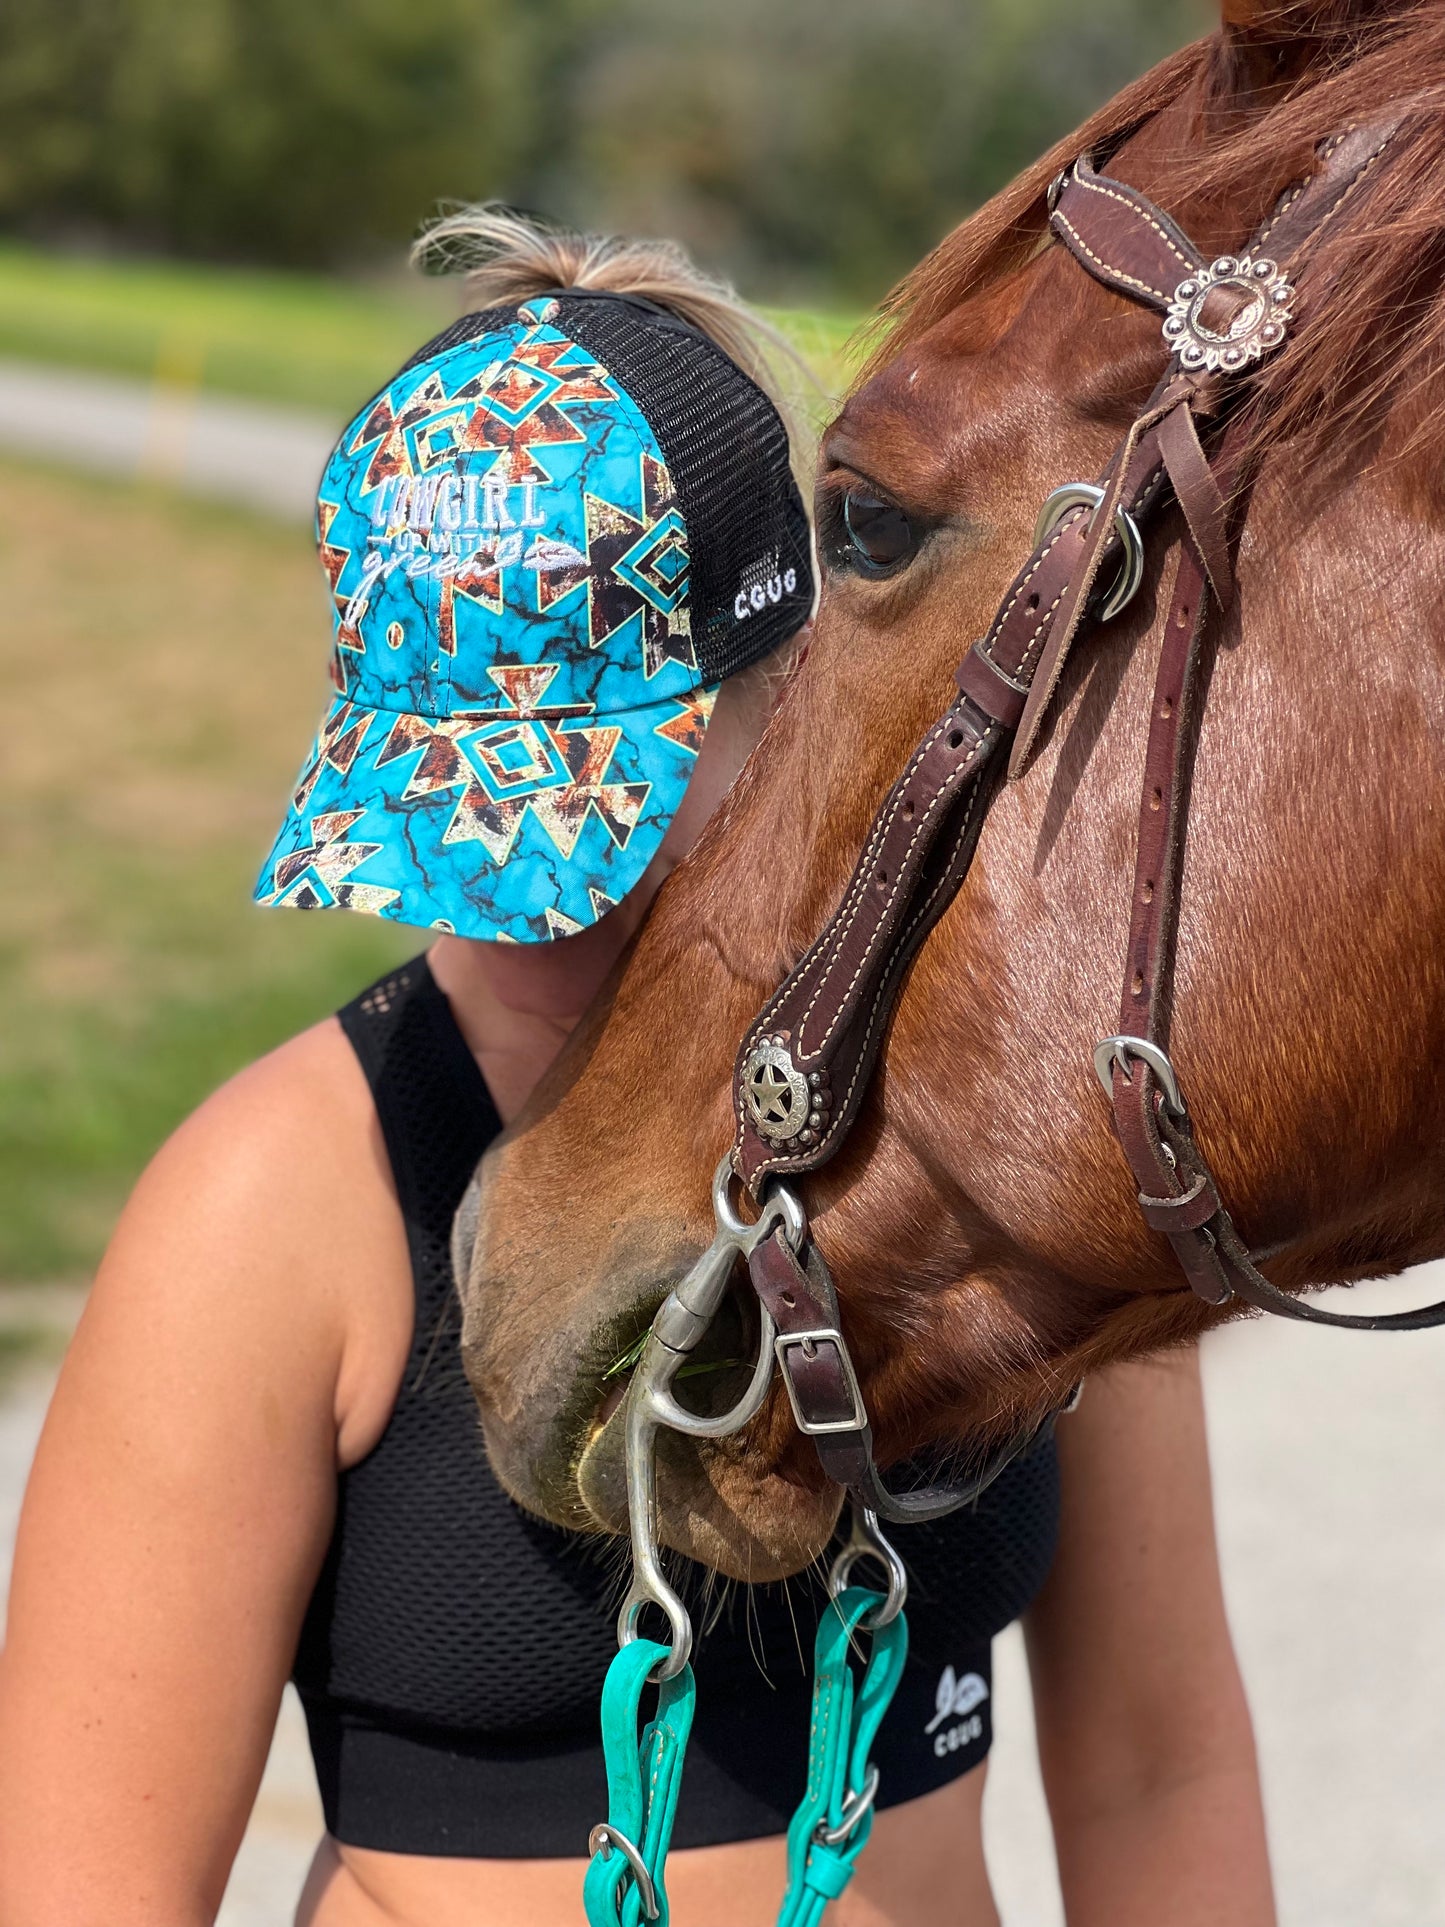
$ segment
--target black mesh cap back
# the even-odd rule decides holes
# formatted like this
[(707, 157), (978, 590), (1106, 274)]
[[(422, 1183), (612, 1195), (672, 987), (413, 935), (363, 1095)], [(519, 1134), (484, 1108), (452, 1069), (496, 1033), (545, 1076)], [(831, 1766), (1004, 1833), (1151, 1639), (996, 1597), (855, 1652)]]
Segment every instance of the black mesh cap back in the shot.
[(625, 298), (559, 293), (554, 324), (594, 355), (640, 408), (653, 430), (671, 476), (689, 540), (689, 622), (702, 680), (719, 682), (765, 655), (800, 629), (812, 606), (813, 584), (809, 523), (791, 472), (787, 432), (772, 402), (713, 341), (670, 314)]
[[(652, 428), (671, 476), (688, 536), (690, 628), (702, 682), (719, 682), (766, 655), (797, 632), (810, 612), (814, 593), (809, 522), (790, 469), (788, 434), (772, 402), (716, 343), (673, 314), (637, 297), (586, 289), (535, 296), (523, 305), (551, 322), (595, 357), (636, 403)], [(518, 320), (518, 306), (501, 306), (463, 316), (418, 350), (401, 373), (489, 330), (512, 327)]]

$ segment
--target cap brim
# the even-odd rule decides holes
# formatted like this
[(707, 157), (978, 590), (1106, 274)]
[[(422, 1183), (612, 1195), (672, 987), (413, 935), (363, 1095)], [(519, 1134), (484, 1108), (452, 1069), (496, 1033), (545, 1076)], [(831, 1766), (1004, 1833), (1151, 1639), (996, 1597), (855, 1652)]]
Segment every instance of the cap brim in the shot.
[(288, 813), (256, 886), (255, 901), (273, 907), (350, 909), (479, 939), (533, 942), (574, 934), (596, 922), (631, 890), (652, 859), (687, 787), (711, 712), (715, 686), (619, 713), (481, 712), (437, 718), (362, 707), (341, 696), (333, 702), (297, 784)]

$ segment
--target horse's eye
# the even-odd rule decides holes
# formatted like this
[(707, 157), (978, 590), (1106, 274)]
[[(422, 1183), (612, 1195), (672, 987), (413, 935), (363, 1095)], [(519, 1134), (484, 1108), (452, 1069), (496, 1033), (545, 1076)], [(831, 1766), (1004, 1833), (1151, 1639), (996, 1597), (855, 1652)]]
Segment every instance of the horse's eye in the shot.
[(842, 520), (847, 539), (840, 560), (866, 574), (877, 575), (891, 572), (906, 563), (913, 555), (917, 542), (916, 533), (903, 508), (866, 490), (855, 488), (844, 494), (842, 502)]

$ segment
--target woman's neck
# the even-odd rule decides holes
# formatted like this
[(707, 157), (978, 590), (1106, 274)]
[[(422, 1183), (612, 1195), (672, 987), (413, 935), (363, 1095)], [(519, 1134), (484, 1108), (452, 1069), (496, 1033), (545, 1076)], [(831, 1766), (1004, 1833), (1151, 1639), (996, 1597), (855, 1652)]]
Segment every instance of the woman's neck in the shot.
[(533, 945), (489, 943), (446, 935), (438, 938), (427, 954), (433, 977), (445, 995), (464, 1038), (476, 1058), (503, 1123), (510, 1123), (563, 1047), (640, 921), (646, 904), (626, 901), (595, 926), (567, 939)]
[(511, 1122), (586, 1011), (642, 921), (666, 877), (692, 846), (761, 734), (775, 695), (776, 665), (766, 661), (730, 678), (720, 689), (692, 776), (664, 838), (638, 881), (600, 921), (574, 935), (542, 943), (499, 943), (442, 935), (428, 953), (433, 976), (448, 999), (461, 1032), (476, 1057), (504, 1123)]

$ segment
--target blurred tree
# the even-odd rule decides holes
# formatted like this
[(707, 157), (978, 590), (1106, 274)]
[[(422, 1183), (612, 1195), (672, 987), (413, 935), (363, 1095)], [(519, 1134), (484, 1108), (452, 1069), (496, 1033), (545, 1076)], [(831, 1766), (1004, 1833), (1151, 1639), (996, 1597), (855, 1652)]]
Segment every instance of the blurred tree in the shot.
[(532, 62), (545, 37), (527, 0), (212, 0), (6, 0), (0, 22), (0, 114), (8, 133), (0, 159), (0, 218), (10, 227), (90, 230), (182, 252), (308, 264), (342, 261), (406, 237), (440, 193), (476, 197), (493, 190), (531, 134)]
[(806, 289), (822, 284), (849, 298), (874, 299), (952, 225), (1130, 78), (1219, 20), (1213, 0), (1094, 0), (1083, 9), (1061, 0), (736, 0), (717, 6), (678, 6), (675, 0), (617, 0), (594, 21), (592, 47), (574, 64), (563, 114), (568, 138), (534, 191), (541, 203), (602, 225), (680, 232), (735, 268)]
[(68, 230), (189, 253), (304, 264), (341, 264), (402, 242), (439, 198), (499, 194), (592, 224), (674, 233), (756, 285), (854, 300), (874, 297), (961, 215), (1129, 77), (1210, 23), (1209, 0), (950, 0), (414, 0), (11, 0), (0, 7), (0, 225), (40, 233)]

